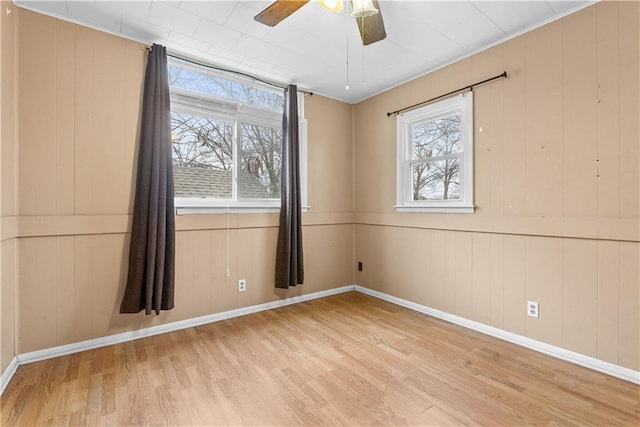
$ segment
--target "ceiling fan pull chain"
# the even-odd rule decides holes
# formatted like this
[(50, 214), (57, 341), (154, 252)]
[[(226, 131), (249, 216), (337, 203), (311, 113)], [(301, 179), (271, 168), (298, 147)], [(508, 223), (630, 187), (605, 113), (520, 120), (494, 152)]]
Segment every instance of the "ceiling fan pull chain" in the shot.
[[(362, 74), (361, 78), (362, 80), (362, 84), (364, 84), (365, 78), (365, 50), (364, 48), (365, 46), (363, 42), (362, 47)], [(365, 27), (365, 18), (364, 16), (359, 19), (361, 19), (362, 31), (364, 35), (366, 30)]]
[(346, 82), (345, 89), (347, 92), (350, 88), (349, 83), (349, 14), (345, 12), (345, 20), (346, 26), (345, 24), (346, 34)]

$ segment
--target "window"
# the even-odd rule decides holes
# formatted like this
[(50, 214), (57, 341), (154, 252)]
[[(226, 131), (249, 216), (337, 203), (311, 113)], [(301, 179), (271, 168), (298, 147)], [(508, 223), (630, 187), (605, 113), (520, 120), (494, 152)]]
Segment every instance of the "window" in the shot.
[[(177, 60), (170, 60), (169, 71), (171, 102), (171, 120), (175, 199), (175, 204), (179, 213), (216, 211), (220, 209), (247, 210), (277, 210), (280, 206), (280, 180), (282, 145), (282, 120), (284, 97), (282, 91), (247, 80), (242, 80), (213, 70)], [(303, 112), (302, 95), (299, 101), (301, 155), (301, 180), (304, 206), (306, 198), (306, 123)]]
[(400, 211), (449, 212), (473, 213), (473, 93), (469, 92), (398, 115), (397, 120), (397, 202), (396, 209)]

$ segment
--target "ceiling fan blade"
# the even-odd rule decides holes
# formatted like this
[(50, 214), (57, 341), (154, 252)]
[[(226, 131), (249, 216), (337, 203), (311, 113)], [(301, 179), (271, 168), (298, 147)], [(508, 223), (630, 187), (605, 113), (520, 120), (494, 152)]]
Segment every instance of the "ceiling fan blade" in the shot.
[(368, 45), (377, 42), (386, 38), (386, 33), (382, 16), (382, 12), (378, 0), (373, 0), (373, 4), (378, 10), (378, 14), (363, 18), (355, 18), (364, 45)]
[(296, 11), (307, 3), (310, 0), (276, 0), (276, 1), (263, 10), (258, 15), (254, 16), (254, 20), (265, 25), (273, 27)]

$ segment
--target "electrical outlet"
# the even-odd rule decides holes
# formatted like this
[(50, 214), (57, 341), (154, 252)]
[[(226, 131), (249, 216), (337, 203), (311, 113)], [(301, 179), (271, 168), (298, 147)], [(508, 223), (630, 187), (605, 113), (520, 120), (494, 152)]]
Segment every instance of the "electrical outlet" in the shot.
[(358, 271), (363, 271), (363, 262), (360, 262), (360, 261), (357, 263)]
[(240, 279), (238, 282), (238, 292), (242, 292), (246, 291), (246, 279)]
[(530, 317), (539, 318), (539, 306), (538, 302), (531, 301), (527, 301), (527, 315)]

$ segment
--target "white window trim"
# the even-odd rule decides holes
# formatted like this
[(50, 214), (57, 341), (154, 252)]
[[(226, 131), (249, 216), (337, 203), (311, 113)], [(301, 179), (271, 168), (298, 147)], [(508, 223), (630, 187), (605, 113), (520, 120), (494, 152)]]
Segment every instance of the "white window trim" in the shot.
[[(396, 202), (395, 209), (399, 212), (466, 213), (473, 213), (475, 208), (473, 202), (473, 92), (472, 91), (400, 114), (396, 118), (397, 158), (396, 170), (397, 174)], [(410, 144), (411, 126), (421, 122), (428, 121), (457, 112), (461, 113), (461, 123), (463, 138), (463, 148), (460, 172), (460, 200), (423, 200), (417, 201), (411, 200), (411, 193), (412, 183), (410, 167), (412, 162), (410, 158)]]
[[(208, 116), (214, 115), (222, 119), (245, 121), (266, 126), (273, 126), (277, 123), (282, 126), (282, 113), (275, 111), (241, 103), (179, 88), (171, 88), (171, 111)], [(227, 213), (258, 213), (279, 212), (281, 203), (280, 199), (253, 199), (237, 200), (237, 165), (234, 164), (233, 180), (234, 180), (232, 199), (196, 198), (174, 197), (174, 207), (177, 215), (194, 214)], [(304, 114), (304, 94), (299, 93), (298, 97), (300, 173), (300, 182), (302, 211), (307, 212), (310, 208), (307, 203), (307, 121)], [(243, 79), (225, 75), (223, 78), (263, 88), (272, 92), (273, 88)], [(194, 69), (199, 72), (215, 75), (207, 70), (174, 60), (176, 66)], [(236, 155), (237, 143), (233, 143), (234, 163), (238, 160)], [(220, 107), (209, 108), (212, 103), (218, 103)], [(271, 116), (271, 120), (261, 118)], [(237, 140), (236, 134), (233, 140)]]

